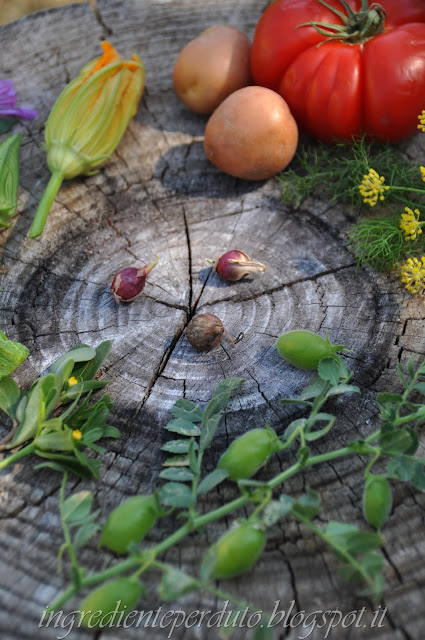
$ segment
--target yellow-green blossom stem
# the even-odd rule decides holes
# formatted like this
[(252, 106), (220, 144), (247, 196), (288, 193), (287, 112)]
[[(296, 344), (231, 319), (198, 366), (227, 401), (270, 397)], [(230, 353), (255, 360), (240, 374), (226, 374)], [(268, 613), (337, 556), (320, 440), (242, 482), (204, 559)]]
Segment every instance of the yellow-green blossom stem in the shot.
[(47, 218), (54, 200), (62, 184), (64, 177), (62, 172), (57, 171), (53, 172), (37, 209), (29, 234), (29, 238), (35, 238), (41, 235), (43, 231)]

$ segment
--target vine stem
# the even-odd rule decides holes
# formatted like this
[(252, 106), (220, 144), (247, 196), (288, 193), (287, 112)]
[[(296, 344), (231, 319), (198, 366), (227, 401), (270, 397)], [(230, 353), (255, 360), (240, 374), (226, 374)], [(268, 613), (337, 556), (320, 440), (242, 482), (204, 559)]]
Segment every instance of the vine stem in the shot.
[[(161, 542), (146, 551), (151, 557), (155, 557), (179, 542), (192, 532), (237, 510), (251, 502), (251, 495), (243, 495), (203, 515), (195, 517), (187, 522)], [(299, 461), (265, 484), (265, 488), (273, 489), (282, 484), (301, 470), (340, 457), (357, 454), (347, 446), (330, 452), (310, 457), (304, 462)], [(86, 576), (80, 576), (80, 588), (85, 588), (115, 577), (139, 567), (141, 562), (145, 562), (145, 556), (143, 552), (126, 559), (105, 570)], [(73, 584), (48, 607), (47, 612), (52, 612), (59, 609), (66, 601), (76, 594), (80, 590)]]

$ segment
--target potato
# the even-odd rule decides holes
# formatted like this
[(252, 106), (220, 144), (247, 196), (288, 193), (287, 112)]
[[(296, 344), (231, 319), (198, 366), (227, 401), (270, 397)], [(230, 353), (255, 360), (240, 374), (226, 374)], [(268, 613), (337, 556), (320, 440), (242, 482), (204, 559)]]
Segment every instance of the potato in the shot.
[(250, 40), (243, 32), (230, 25), (216, 25), (205, 30), (182, 49), (175, 63), (173, 74), (173, 81), (176, 94), (184, 104), (196, 113), (211, 114), (222, 101), (233, 92), (252, 83), (250, 71)]
[(233, 176), (247, 180), (263, 180), (273, 176), (285, 168), (291, 161), (296, 151), (298, 142), (298, 128), (286, 102), (279, 94), (267, 88), (256, 86), (249, 86), (241, 89), (233, 93), (223, 101), (210, 117), (206, 126), (204, 140), (204, 149), (207, 156), (212, 163), (224, 172)]

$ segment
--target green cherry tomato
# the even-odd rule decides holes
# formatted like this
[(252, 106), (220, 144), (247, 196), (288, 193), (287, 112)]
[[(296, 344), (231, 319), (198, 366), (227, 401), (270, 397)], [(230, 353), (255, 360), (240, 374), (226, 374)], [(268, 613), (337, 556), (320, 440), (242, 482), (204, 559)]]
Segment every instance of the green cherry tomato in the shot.
[(386, 478), (382, 476), (376, 476), (368, 479), (365, 484), (363, 496), (363, 513), (366, 521), (377, 529), (380, 530), (387, 518), (392, 508), (392, 494), (390, 485)]
[(155, 496), (151, 495), (137, 495), (126, 500), (110, 513), (104, 526), (101, 535), (99, 546), (104, 546), (118, 553), (124, 553), (128, 552), (130, 544), (135, 543), (139, 543), (153, 526), (157, 520), (158, 514), (157, 502)]
[(306, 330), (293, 330), (282, 334), (278, 339), (276, 345), (280, 355), (291, 364), (301, 369), (317, 369), (320, 361), (324, 358), (331, 357), (337, 352), (345, 349), (344, 345), (332, 345), (329, 339), (325, 339), (318, 335)]
[(142, 586), (137, 580), (133, 580), (129, 578), (119, 578), (103, 584), (89, 593), (80, 606), (80, 611), (84, 613), (82, 620), (82, 625), (87, 628), (94, 628), (113, 625), (113, 615), (116, 611), (117, 618), (121, 612), (129, 612), (133, 610), (140, 598), (142, 593)]
[(253, 475), (268, 459), (275, 449), (277, 441), (277, 437), (271, 428), (258, 428), (247, 432), (233, 441), (221, 457), (218, 463), (218, 468), (227, 471), (228, 477), (232, 480), (244, 479)]
[(211, 579), (222, 579), (231, 578), (239, 575), (250, 569), (257, 561), (261, 554), (265, 546), (266, 540), (266, 533), (254, 523), (245, 521), (240, 524), (226, 533), (207, 550), (202, 562), (204, 567), (208, 567), (208, 574)]

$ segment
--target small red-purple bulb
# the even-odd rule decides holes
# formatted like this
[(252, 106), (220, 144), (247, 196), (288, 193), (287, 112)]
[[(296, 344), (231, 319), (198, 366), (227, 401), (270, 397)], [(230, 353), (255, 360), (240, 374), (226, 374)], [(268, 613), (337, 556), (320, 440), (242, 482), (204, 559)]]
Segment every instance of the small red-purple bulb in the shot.
[(227, 252), (217, 259), (215, 266), (216, 271), (225, 281), (237, 281), (254, 272), (264, 272), (267, 268), (265, 265), (259, 262), (251, 261), (248, 255), (238, 250), (232, 250)]
[(135, 299), (142, 291), (145, 285), (147, 276), (159, 261), (159, 257), (148, 264), (140, 268), (134, 268), (132, 267), (123, 269), (114, 276), (111, 287), (111, 291), (117, 303), (124, 302), (129, 302)]

